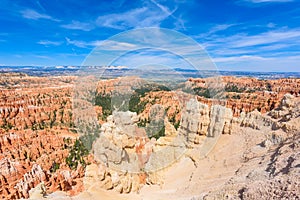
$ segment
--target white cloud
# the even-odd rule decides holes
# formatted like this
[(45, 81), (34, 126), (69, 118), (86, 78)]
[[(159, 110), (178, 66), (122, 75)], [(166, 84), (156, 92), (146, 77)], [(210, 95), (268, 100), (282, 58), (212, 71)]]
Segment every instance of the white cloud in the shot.
[(145, 2), (146, 6), (141, 7), (128, 10), (124, 12), (118, 13), (113, 13), (105, 15), (99, 16), (96, 20), (96, 25), (100, 27), (106, 27), (115, 29), (124, 30), (130, 28), (156, 27), (160, 26), (162, 22), (168, 18), (172, 19), (173, 21), (174, 28), (179, 29), (185, 29), (185, 22), (180, 14), (180, 17), (173, 15), (177, 9), (177, 2), (175, 2), (174, 8), (170, 9), (170, 8), (160, 3), (156, 0), (150, 0)]
[(246, 49), (234, 49), (223, 47), (226, 46), (226, 45), (223, 46), (218, 47), (220, 48), (216, 48), (213, 50), (209, 50), (210, 53), (216, 55), (228, 56), (241, 55), (245, 55), (252, 54), (258, 51)]
[(238, 5), (242, 6), (257, 7), (266, 6), (274, 4), (284, 4), (294, 2), (298, 0), (237, 0), (234, 2)]
[(213, 58), (211, 59), (215, 62), (232, 62), (249, 61), (257, 61), (268, 60), (268, 58), (266, 58), (259, 56), (248, 55), (244, 55), (242, 56), (237, 56), (223, 57), (219, 57)]
[(72, 21), (72, 23), (63, 25), (60, 26), (67, 29), (80, 30), (85, 31), (89, 31), (93, 29), (94, 29), (94, 25), (91, 23), (85, 23), (77, 21)]
[(289, 44), (271, 44), (273, 45), (263, 46), (259, 48), (260, 50), (273, 51), (282, 49), (287, 48), (293, 46)]
[(21, 15), (25, 18), (28, 19), (37, 20), (42, 19), (46, 19), (58, 22), (59, 21), (61, 20), (59, 20), (54, 18), (49, 15), (39, 13), (36, 11), (31, 9), (28, 9), (20, 11)]
[(270, 2), (268, 3), (281, 2), (291, 2), (295, 0), (246, 0), (246, 1), (254, 3), (267, 3)]
[(235, 24), (218, 24), (214, 26), (208, 31), (209, 32), (203, 33), (195, 37), (196, 38), (204, 38), (214, 34), (220, 31), (222, 31), (226, 30), (231, 27), (237, 25)]
[[(177, 9), (177, 7), (171, 11), (169, 8), (160, 4), (155, 0), (151, 0), (152, 3), (159, 8), (163, 12), (168, 16), (172, 17), (174, 20), (174, 25), (176, 30), (180, 30), (181, 29), (186, 30), (185, 24), (185, 20), (183, 20), (182, 16), (180, 16), (178, 17), (173, 14)], [(183, 2), (175, 2), (178, 3), (185, 3)]]
[(300, 39), (300, 30), (295, 29), (293, 30), (278, 30), (274, 31), (266, 32), (256, 35), (243, 37), (238, 40), (232, 41), (231, 43), (233, 47), (246, 47), (260, 45), (265, 45), (278, 42), (286, 42), (291, 40), (298, 41), (300, 40), (294, 40), (296, 39)]
[(56, 41), (42, 40), (36, 43), (47, 46), (58, 46), (62, 44), (62, 42)]
[(34, 57), (42, 59), (51, 59), (51, 57), (42, 55), (34, 55)]
[(204, 38), (196, 37), (200, 43), (203, 42), (205, 48), (212, 57), (214, 62), (216, 62), (217, 66), (225, 70), (240, 70), (269, 71), (299, 71), (300, 67), (299, 65), (300, 61), (299, 53), (300, 51), (300, 29), (298, 28), (289, 29), (285, 27), (286, 28), (280, 28), (270, 31), (263, 32), (252, 35), (244, 33), (240, 33), (232, 35), (214, 34)]
[(237, 24), (220, 24), (218, 25), (217, 25), (210, 29), (209, 34), (211, 34), (221, 31), (226, 30), (231, 27)]
[(126, 50), (135, 49), (133, 48), (138, 47), (134, 44), (124, 42), (120, 42), (108, 40), (106, 41), (102, 41), (104, 42), (100, 45), (103, 45), (102, 49), (117, 50)]
[(78, 30), (89, 31), (97, 27), (95, 26), (112, 28), (122, 30), (129, 28), (153, 27), (160, 26), (161, 22), (170, 16), (175, 19), (177, 27), (184, 27), (184, 22), (181, 18), (177, 18), (171, 14), (177, 9), (175, 9), (172, 11), (168, 8), (160, 4), (153, 0), (151, 0), (152, 3), (150, 7), (143, 7), (129, 10), (125, 12), (121, 13), (116, 13), (99, 16), (96, 20), (96, 22), (91, 23), (87, 23), (76, 21), (72, 21), (72, 23), (68, 24), (61, 25), (61, 27), (68, 29)]
[(259, 59), (247, 59), (243, 61), (241, 59), (240, 61), (233, 59), (224, 60), (220, 59), (221, 60), (216, 60), (216, 65), (217, 65), (219, 69), (226, 70), (239, 70), (243, 71), (244, 70), (248, 71), (271, 72), (276, 71), (291, 72), (296, 71), (294, 72), (299, 72), (300, 67), (299, 64), (300, 56), (279, 56), (277, 57), (262, 57), (262, 59), (258, 58)]
[(254, 47), (256, 52), (258, 52), (261, 50), (277, 50), (288, 47), (288, 45), (293, 46), (300, 46), (300, 43), (297, 41), (300, 41), (300, 29), (289, 29), (283, 28), (285, 29), (279, 29), (261, 33), (254, 35), (248, 35), (244, 33), (240, 33), (233, 35), (229, 36), (219, 35), (214, 35), (210, 37), (203, 38), (195, 37), (202, 42), (206, 49), (210, 50), (214, 49), (217, 51), (221, 52), (224, 50), (225, 52), (230, 51), (253, 51)]
[(151, 2), (157, 6), (159, 8), (167, 15), (168, 15), (168, 16), (173, 14), (176, 10), (175, 8), (174, 11), (171, 11), (166, 7), (160, 4), (154, 0), (151, 0)]
[(186, 30), (186, 26), (185, 25), (186, 21), (184, 20), (182, 16), (181, 16), (177, 17), (177, 18), (174, 23), (175, 29), (176, 30), (182, 30), (180, 29), (185, 30)]
[(96, 47), (101, 46), (101, 49), (99, 50), (125, 50), (134, 49), (136, 46), (134, 44), (123, 42), (114, 41), (110, 40), (100, 40), (90, 41), (88, 42), (86, 41), (72, 40), (68, 38), (65, 38), (68, 44), (76, 46), (82, 48), (92, 48)]
[(72, 40), (66, 37), (67, 38), (65, 38), (68, 44), (76, 46), (81, 48), (85, 48), (93, 45), (90, 45), (93, 43), (89, 42), (88, 42), (76, 40)]
[(123, 13), (119, 13), (104, 15), (97, 18), (96, 22), (98, 26), (102, 27), (106, 27), (123, 30), (124, 29), (130, 28), (151, 27), (155, 27), (160, 26), (161, 22), (165, 20), (167, 18), (173, 13), (167, 9), (168, 8), (162, 6), (160, 4), (156, 5), (158, 6), (160, 5), (159, 9), (151, 9), (147, 7), (138, 8), (127, 11)]

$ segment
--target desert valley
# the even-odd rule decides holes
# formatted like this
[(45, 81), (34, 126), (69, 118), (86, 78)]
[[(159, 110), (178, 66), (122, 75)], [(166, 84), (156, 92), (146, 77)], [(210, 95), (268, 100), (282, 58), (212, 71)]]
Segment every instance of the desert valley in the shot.
[[(190, 78), (171, 86), (167, 84), (151, 82), (136, 76), (108, 78), (96, 81), (93, 103), (78, 101), (76, 87), (79, 77), (74, 75), (56, 76), (32, 76), (25, 73), (0, 73), (0, 199), (18, 199), (22, 198), (37, 199), (45, 198), (56, 199), (259, 199), (298, 199), (300, 195), (299, 189), (300, 185), (300, 78), (261, 79), (248, 77), (220, 76), (222, 92), (209, 88), (213, 78)], [(77, 111), (76, 102), (92, 105), (92, 109)], [(86, 125), (88, 117), (92, 117), (95, 126)]]

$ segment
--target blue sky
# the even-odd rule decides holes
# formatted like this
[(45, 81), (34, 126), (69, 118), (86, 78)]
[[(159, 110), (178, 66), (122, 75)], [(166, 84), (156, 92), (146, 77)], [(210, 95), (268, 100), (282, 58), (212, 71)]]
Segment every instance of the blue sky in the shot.
[[(189, 36), (203, 46), (220, 70), (263, 71), (300, 71), (300, 0), (185, 0), (148, 0), (144, 1), (126, 0), (107, 1), (99, 0), (74, 1), (68, 0), (0, 0), (0, 65), (39, 65), (43, 66), (64, 65), (80, 65), (91, 51), (102, 42), (112, 36), (134, 28), (157, 27), (172, 29)], [(157, 60), (157, 54), (153, 58)], [(150, 60), (151, 55), (147, 55)]]

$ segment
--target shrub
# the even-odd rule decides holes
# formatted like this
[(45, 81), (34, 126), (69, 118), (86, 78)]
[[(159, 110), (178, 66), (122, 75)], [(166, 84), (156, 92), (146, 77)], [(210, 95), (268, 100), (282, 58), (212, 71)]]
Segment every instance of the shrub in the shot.
[(150, 139), (153, 137), (156, 139), (160, 139), (158, 138), (165, 136), (165, 130), (164, 121), (162, 120), (158, 121), (153, 121), (146, 127), (146, 131), (147, 135)]
[(70, 151), (68, 157), (66, 158), (66, 162), (68, 166), (72, 169), (76, 169), (78, 167), (79, 163), (84, 167), (86, 167), (86, 163), (85, 159), (89, 152), (85, 145), (84, 144), (81, 140), (82, 139), (76, 139), (75, 143), (74, 144), (70, 149)]
[(95, 105), (101, 106), (102, 108), (102, 114), (103, 112), (102, 120), (106, 120), (107, 117), (112, 114), (111, 103), (111, 96), (107, 94), (98, 94), (97, 96), (96, 94), (95, 101)]
[(180, 121), (179, 121), (175, 123), (174, 126), (177, 131), (180, 125)]
[(50, 169), (51, 174), (52, 173), (56, 172), (60, 167), (60, 164), (55, 162), (54, 161)]
[(238, 86), (231, 84), (228, 83), (225, 87), (225, 91), (228, 92), (230, 92), (241, 93), (245, 91), (245, 88), (239, 88)]

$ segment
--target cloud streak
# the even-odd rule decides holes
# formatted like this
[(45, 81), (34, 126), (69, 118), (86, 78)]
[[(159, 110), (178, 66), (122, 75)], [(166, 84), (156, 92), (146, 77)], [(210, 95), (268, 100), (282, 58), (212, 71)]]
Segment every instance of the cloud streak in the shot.
[(295, 0), (246, 0), (247, 2), (256, 3), (275, 3), (282, 2), (280, 3), (287, 2), (292, 2)]
[(171, 11), (167, 8), (153, 1), (153, 3), (160, 9), (152, 9), (148, 7), (144, 7), (133, 9), (130, 10), (122, 13), (116, 13), (100, 16), (97, 18), (96, 23), (98, 26), (116, 29), (123, 30), (130, 28), (152, 27), (156, 27), (160, 26), (161, 23), (170, 16), (171, 16), (174, 11)]
[(65, 37), (67, 44), (77, 46), (75, 47), (86, 48), (94, 47), (102, 41), (95, 41), (89, 42), (76, 40), (72, 40), (67, 37), (66, 38)]
[(121, 30), (125, 30), (131, 28), (155, 27), (159, 27), (164, 20), (170, 17), (174, 19), (174, 26), (178, 29), (184, 29), (184, 21), (181, 17), (177, 17), (172, 14), (178, 9), (176, 8), (171, 10), (167, 7), (161, 4), (154, 0), (150, 0), (147, 6), (131, 9), (122, 13), (114, 13), (100, 16), (94, 21), (89, 23), (77, 21), (73, 21), (69, 24), (60, 25), (62, 27), (68, 29), (87, 31), (93, 30), (97, 27), (103, 27)]
[(56, 41), (42, 40), (36, 43), (38, 43), (38, 44), (46, 46), (58, 46), (62, 44), (62, 42)]
[[(202, 38), (205, 47), (209, 49), (212, 48), (216, 49), (222, 47), (229, 49), (247, 50), (251, 50), (251, 48), (257, 48), (254, 50), (258, 51), (261, 48), (267, 50), (267, 49), (272, 50), (277, 50), (282, 48), (286, 48), (289, 45), (300, 45), (297, 41), (300, 41), (300, 29), (279, 29), (271, 31), (265, 32), (260, 33), (255, 35), (250, 35), (243, 33), (241, 33), (229, 36), (219, 35), (215, 35), (211, 37), (206, 38)], [(195, 38), (199, 39), (198, 37)]]
[(249, 61), (257, 61), (268, 60), (268, 58), (266, 58), (259, 56), (248, 55), (244, 55), (242, 56), (237, 56), (223, 57), (219, 57), (213, 58), (213, 61), (216, 62), (232, 62)]
[(69, 45), (73, 45), (82, 48), (92, 48), (101, 46), (101, 50), (113, 50), (111, 51), (120, 50), (127, 50), (136, 48), (137, 46), (134, 44), (123, 42), (116, 41), (110, 40), (102, 40), (88, 41), (72, 40), (68, 38), (65, 38), (67, 42)]
[(197, 36), (195, 36), (195, 38), (199, 38), (199, 39), (207, 37), (212, 35), (221, 31), (224, 31), (232, 27), (238, 25), (236, 24), (218, 24), (214, 26), (206, 33), (203, 33)]
[[(216, 33), (203, 38), (196, 36), (195, 38), (201, 43), (203, 43), (205, 48), (212, 57), (214, 62), (216, 62), (217, 66), (223, 69), (228, 70), (237, 69), (241, 67), (241, 66), (248, 69), (257, 71), (264, 70), (264, 66), (271, 71), (279, 71), (284, 69), (283, 66), (288, 66), (294, 71), (299, 68), (300, 41), (300, 28), (278, 28), (271, 31), (267, 31), (254, 34), (249, 34), (241, 32), (240, 29), (236, 29), (237, 34), (230, 35), (231, 31), (220, 34)], [(239, 26), (234, 28), (240, 28)]]
[(175, 21), (174, 23), (175, 29), (179, 30), (180, 29), (186, 30), (185, 23), (185, 22), (182, 17), (183, 16), (176, 17), (174, 14), (177, 9), (177, 7), (174, 8), (172, 12), (168, 7), (167, 7), (160, 4), (156, 1), (155, 0), (151, 0), (152, 3), (156, 6), (161, 9), (161, 11), (165, 13), (168, 16), (172, 17)]
[(267, 32), (260, 34), (252, 36), (248, 36), (243, 38), (239, 38), (242, 40), (237, 40), (232, 42), (233, 46), (236, 47), (246, 47), (260, 45), (265, 45), (274, 43), (279, 42), (286, 42), (290, 41), (291, 42), (295, 40), (296, 41), (298, 41), (294, 39), (300, 39), (300, 30), (281, 30), (277, 31), (273, 31)]
[(20, 12), (23, 18), (34, 20), (45, 19), (54, 21), (59, 22), (60, 20), (54, 18), (49, 15), (40, 13), (34, 10), (30, 9), (26, 9), (21, 11)]
[(95, 28), (94, 24), (92, 23), (86, 23), (77, 21), (73, 21), (69, 24), (65, 24), (60, 26), (67, 29), (77, 30), (88, 31), (89, 31)]

